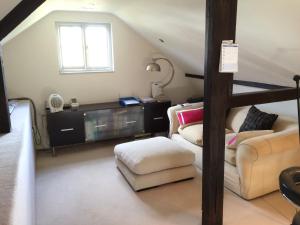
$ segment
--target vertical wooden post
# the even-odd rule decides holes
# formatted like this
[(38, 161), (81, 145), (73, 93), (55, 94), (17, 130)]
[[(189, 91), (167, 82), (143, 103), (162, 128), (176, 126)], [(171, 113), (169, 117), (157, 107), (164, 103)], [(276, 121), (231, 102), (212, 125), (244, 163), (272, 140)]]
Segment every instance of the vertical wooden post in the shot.
[(233, 74), (220, 74), (219, 69), (220, 53), (222, 40), (235, 40), (237, 8), (237, 0), (206, 0), (206, 39), (205, 62), (205, 94), (204, 107), (205, 111), (204, 126), (204, 133), (203, 137), (204, 141), (203, 156), (203, 169), (202, 214), (202, 225), (221, 225), (223, 222), (223, 208), (224, 186), (224, 157), (225, 135), (225, 130), (226, 112), (228, 108), (230, 98), (232, 94)]
[(8, 109), (8, 104), (7, 100), (5, 83), (3, 66), (2, 57), (2, 48), (0, 44), (0, 133), (9, 133), (11, 128), (10, 117)]

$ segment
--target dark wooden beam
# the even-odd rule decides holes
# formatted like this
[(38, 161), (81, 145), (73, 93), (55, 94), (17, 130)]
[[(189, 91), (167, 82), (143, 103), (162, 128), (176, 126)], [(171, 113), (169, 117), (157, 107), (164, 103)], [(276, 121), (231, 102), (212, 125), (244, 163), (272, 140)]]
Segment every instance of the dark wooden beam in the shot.
[(2, 53), (1, 44), (0, 46), (0, 133), (9, 133), (11, 128), (10, 117), (9, 112), (7, 99), (6, 92), (5, 81), (4, 76), (4, 72), (2, 58)]
[(23, 0), (8, 14), (0, 21), (0, 41), (4, 38), (22, 22), (43, 3), (47, 0)]
[(204, 142), (203, 155), (203, 174), (202, 197), (202, 225), (221, 225), (223, 222), (223, 207), (224, 185), (224, 157), (225, 135), (225, 128), (226, 114), (229, 104), (229, 100), (232, 94), (233, 74), (219, 74), (220, 53), (222, 40), (235, 40), (237, 9), (237, 0), (206, 0), (206, 44), (205, 53), (204, 106), (205, 114), (204, 121), (204, 131), (203, 138)]
[(285, 89), (280, 89), (267, 91), (263, 91), (247, 93), (234, 94), (231, 99), (230, 104), (230, 108), (245, 106), (259, 104), (264, 104), (268, 103), (286, 101), (293, 100), (297, 99), (297, 92), (296, 88), (283, 88)]
[(204, 80), (205, 76), (203, 75), (189, 74), (185, 74), (185, 76), (189, 78), (200, 79)]
[(263, 89), (272, 90), (285, 88), (289, 88), (291, 87), (285, 86), (284, 86), (273, 84), (257, 82), (249, 81), (239, 80), (235, 80), (234, 79), (233, 84), (238, 85), (251, 87)]
[[(235, 80), (234, 79), (233, 84), (238, 85), (244, 86), (257, 88), (264, 89), (272, 90), (285, 88), (289, 88), (291, 87), (266, 83), (257, 82), (241, 80)], [(186, 74), (186, 77), (190, 78), (199, 79), (204, 79), (204, 76), (202, 75), (190, 74)]]

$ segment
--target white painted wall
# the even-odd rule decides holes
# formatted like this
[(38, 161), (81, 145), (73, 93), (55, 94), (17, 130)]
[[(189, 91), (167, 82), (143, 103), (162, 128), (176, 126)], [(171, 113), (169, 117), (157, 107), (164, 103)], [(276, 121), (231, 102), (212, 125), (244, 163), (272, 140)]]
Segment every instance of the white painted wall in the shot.
[[(49, 95), (56, 92), (62, 95), (67, 102), (75, 96), (81, 104), (112, 101), (116, 101), (121, 96), (149, 96), (151, 92), (150, 87), (151, 82), (159, 80), (167, 73), (171, 71), (164, 64), (162, 73), (150, 73), (145, 71), (145, 66), (150, 61), (151, 57), (161, 55), (158, 50), (119, 19), (111, 14), (70, 12), (55, 12), (50, 14), (10, 41), (3, 46), (3, 52), (4, 64), (8, 93), (9, 98), (26, 96), (32, 98), (38, 107), (39, 121), (41, 124), (41, 118), (44, 113), (44, 104)], [(112, 23), (115, 66), (115, 73), (103, 73), (64, 75), (59, 74), (59, 67), (57, 41), (57, 35), (55, 23), (59, 21), (68, 22), (108, 22)], [(165, 93), (171, 98), (174, 103), (184, 102), (186, 98), (194, 95), (195, 89), (191, 88), (192, 80), (184, 77), (184, 73), (176, 65), (176, 73), (175, 78), (171, 85), (166, 88)], [(43, 129), (43, 136), (45, 136), (45, 129)]]
[[(297, 118), (297, 103), (294, 99), (294, 101), (289, 101), (273, 103), (258, 105), (256, 106), (259, 108), (266, 111), (282, 115), (289, 116), (294, 117), (292, 118)], [(264, 89), (249, 87), (238, 85), (234, 85), (233, 88), (233, 93), (243, 93), (259, 91), (264, 91)]]

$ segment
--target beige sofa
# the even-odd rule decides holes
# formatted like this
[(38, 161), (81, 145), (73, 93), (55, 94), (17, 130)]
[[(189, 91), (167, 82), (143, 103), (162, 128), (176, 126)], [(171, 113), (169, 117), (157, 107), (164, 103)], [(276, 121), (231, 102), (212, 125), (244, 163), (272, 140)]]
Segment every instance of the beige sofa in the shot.
[[(236, 150), (227, 149), (224, 145), (225, 153), (225, 187), (236, 193), (245, 199), (249, 200), (266, 194), (278, 190), (278, 178), (281, 171), (289, 167), (300, 165), (300, 153), (298, 131), (297, 123), (294, 119), (285, 117), (280, 115), (273, 127), (274, 133), (248, 139), (240, 143)], [(194, 144), (184, 138), (178, 133), (179, 125), (176, 115), (176, 111), (183, 109), (183, 106), (178, 105), (168, 109), (168, 114), (170, 121), (170, 138), (181, 145), (193, 151), (196, 155), (196, 165), (201, 171), (202, 165), (202, 146), (198, 144)], [(226, 127), (234, 132), (238, 131), (246, 116), (250, 107), (235, 108), (231, 110), (227, 118)], [(203, 103), (195, 103), (184, 107), (191, 108), (203, 106)], [(192, 135), (199, 135), (201, 131), (197, 131)]]

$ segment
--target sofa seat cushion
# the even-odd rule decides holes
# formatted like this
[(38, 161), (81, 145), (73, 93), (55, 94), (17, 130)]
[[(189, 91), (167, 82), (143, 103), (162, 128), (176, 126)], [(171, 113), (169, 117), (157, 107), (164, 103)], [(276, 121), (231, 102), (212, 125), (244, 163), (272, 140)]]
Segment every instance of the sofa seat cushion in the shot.
[(187, 166), (193, 164), (195, 160), (195, 154), (191, 151), (184, 148), (167, 138), (163, 137), (156, 137), (148, 139), (135, 141), (117, 145), (114, 150), (116, 158), (121, 161), (135, 174), (142, 175), (160, 171), (164, 170), (178, 167)]
[(236, 166), (236, 155), (237, 151), (233, 149), (225, 148), (225, 161), (230, 164), (234, 166)]
[[(234, 166), (236, 166), (236, 151), (237, 153), (236, 149), (232, 149), (228, 148), (225, 146), (225, 161), (230, 164)], [(225, 139), (225, 143), (227, 143), (237, 134), (235, 133), (228, 133), (230, 134), (226, 134)]]

